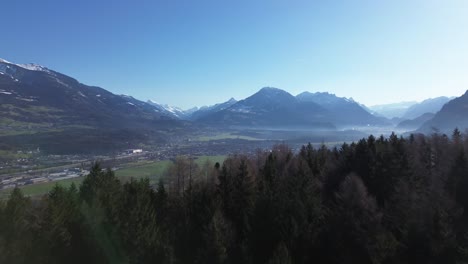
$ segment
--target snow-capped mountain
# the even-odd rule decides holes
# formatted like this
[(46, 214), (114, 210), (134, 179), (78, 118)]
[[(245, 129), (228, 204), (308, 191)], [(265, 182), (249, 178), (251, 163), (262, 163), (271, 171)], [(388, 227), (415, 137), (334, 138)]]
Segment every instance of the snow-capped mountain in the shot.
[(322, 107), (312, 102), (301, 102), (296, 98), (287, 92), (277, 88), (265, 87), (246, 99), (238, 101), (231, 106), (223, 110), (212, 113), (199, 119), (199, 121), (211, 124), (232, 126), (267, 127), (306, 127), (334, 129), (334, 125), (326, 120), (325, 115), (326, 110)]
[(6, 69), (11, 69), (13, 72), (15, 68), (11, 68), (9, 67), (14, 66), (22, 68), (27, 70), (36, 71), (41, 71), (49, 73), (51, 73), (51, 71), (47, 68), (43, 66), (36, 64), (32, 63), (24, 64), (18, 64), (12, 63), (8, 61), (1, 58), (0, 59), (0, 63), (4, 64), (3, 65), (3, 67), (0, 66), (0, 74), (8, 74)]
[[(88, 149), (105, 148), (138, 140), (153, 133), (160, 128), (167, 126), (167, 122), (178, 123), (172, 117), (156, 110), (150, 105), (128, 96), (117, 95), (98, 87), (85, 85), (70, 77), (37, 64), (17, 64), (1, 60), (0, 65), (0, 131), (15, 131), (16, 134), (26, 132), (31, 135), (28, 139), (37, 137), (42, 139), (37, 141), (46, 148), (70, 147), (74, 143), (80, 148)], [(71, 140), (69, 136), (61, 137), (66, 134), (79, 134)], [(117, 143), (108, 141), (119, 136)], [(26, 139), (17, 141), (26, 144)], [(7, 139), (11, 142), (16, 139)], [(77, 133), (83, 130), (87, 132)], [(61, 141), (62, 137), (66, 141)]]
[(237, 102), (237, 100), (231, 97), (228, 101), (210, 106), (204, 106), (197, 109), (190, 114), (190, 120), (197, 120), (203, 117), (211, 114), (228, 108)]
[(253, 95), (243, 100), (241, 100), (222, 110), (209, 113), (197, 119), (206, 123), (224, 125), (246, 126), (285, 127), (289, 126), (293, 127), (326, 128), (326, 129), (362, 126), (376, 126), (389, 125), (385, 119), (374, 116), (368, 112), (352, 99), (338, 97), (332, 94), (326, 93), (312, 93), (306, 92), (302, 93), (296, 97), (285, 91), (277, 88), (265, 87)]
[(163, 113), (173, 117), (174, 118), (184, 120), (188, 120), (190, 116), (193, 111), (192, 109), (186, 110), (184, 110), (178, 107), (167, 105), (169, 104), (162, 104), (158, 103), (154, 100), (148, 100), (147, 103), (151, 105)]
[(151, 105), (156, 109), (162, 113), (164, 113), (169, 116), (171, 116), (176, 119), (196, 121), (202, 117), (215, 112), (225, 109), (237, 102), (233, 97), (231, 99), (223, 103), (221, 103), (210, 106), (194, 107), (190, 109), (184, 110), (178, 107), (167, 105), (169, 104), (163, 104), (159, 103), (154, 100), (148, 100), (147, 103)]
[[(70, 77), (42, 66), (35, 64), (16, 64), (7, 62), (3, 59), (0, 63), (0, 70), (3, 74), (0, 77), (0, 101), (3, 104), (10, 104), (16, 107), (22, 107), (26, 108), (37, 107), (52, 108), (61, 113), (64, 117), (90, 124), (95, 122), (101, 125), (108, 123), (112, 123), (113, 117), (121, 125), (127, 116), (132, 120), (146, 119), (151, 120), (170, 119), (170, 117), (157, 112), (150, 106), (129, 96), (124, 96), (116, 95), (104, 89), (97, 87), (85, 85)], [(107, 117), (104, 120), (100, 117)]]

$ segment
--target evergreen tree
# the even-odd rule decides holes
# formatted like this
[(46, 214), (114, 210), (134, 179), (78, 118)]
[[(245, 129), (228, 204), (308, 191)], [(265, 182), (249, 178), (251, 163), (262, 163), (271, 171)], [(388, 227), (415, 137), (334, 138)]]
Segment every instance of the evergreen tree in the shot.
[(2, 242), (0, 250), (0, 263), (28, 263), (33, 261), (35, 255), (34, 246), (35, 239), (31, 231), (34, 219), (31, 216), (32, 205), (31, 200), (23, 195), (22, 191), (18, 188), (14, 188), (6, 204), (1, 216), (0, 236)]

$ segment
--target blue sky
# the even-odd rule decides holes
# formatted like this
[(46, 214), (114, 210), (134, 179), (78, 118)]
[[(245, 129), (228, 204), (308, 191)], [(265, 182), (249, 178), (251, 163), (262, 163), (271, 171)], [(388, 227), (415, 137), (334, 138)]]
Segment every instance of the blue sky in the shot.
[(82, 0), (78, 1), (58, 0), (2, 1), (0, 12), (2, 24), (0, 44), (0, 57), (16, 63), (34, 62), (74, 77), (86, 84), (100, 86), (117, 94), (128, 94), (142, 100), (151, 99), (185, 108), (222, 102), (232, 97), (243, 99), (265, 86), (278, 87), (295, 94), (305, 91), (328, 91), (370, 105), (402, 101), (419, 100), (443, 95), (458, 96), (468, 89), (468, 0), (391, 0), (343, 1), (245, 0), (188, 1), (172, 0), (98, 1)]

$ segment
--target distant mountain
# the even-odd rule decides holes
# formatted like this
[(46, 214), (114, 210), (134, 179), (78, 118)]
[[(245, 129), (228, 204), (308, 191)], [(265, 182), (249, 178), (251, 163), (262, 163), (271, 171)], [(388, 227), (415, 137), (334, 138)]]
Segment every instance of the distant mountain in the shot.
[(454, 98), (442, 97), (438, 97), (436, 98), (428, 99), (421, 102), (413, 105), (408, 108), (402, 118), (407, 119), (413, 119), (418, 117), (426, 113), (435, 113), (439, 111), (440, 111), (444, 104)]
[[(63, 144), (63, 148), (70, 146), (75, 142), (82, 141), (81, 148), (106, 148), (123, 144), (131, 145), (134, 140), (153, 135), (161, 136), (155, 131), (161, 128), (166, 128), (178, 123), (172, 117), (148, 104), (127, 96), (116, 95), (102, 88), (85, 85), (70, 77), (42, 66), (34, 64), (15, 64), (0, 59), (0, 136), (10, 136), (7, 142), (13, 142), (17, 139), (10, 137), (25, 134), (30, 134), (28, 140), (23, 138), (21, 142), (25, 142), (34, 137), (42, 137), (41, 144), (45, 145), (43, 149), (58, 147), (59, 144)], [(104, 146), (105, 142), (111, 140), (104, 135), (111, 132), (115, 134), (112, 138), (121, 137)], [(80, 137), (63, 136), (72, 134), (77, 135), (80, 130), (87, 131), (82, 133)], [(53, 140), (51, 141), (44, 140), (45, 137)], [(116, 131), (127, 131), (121, 133)]]
[(441, 132), (446, 133), (450, 133), (456, 128), (462, 131), (468, 129), (468, 90), (465, 94), (450, 101), (445, 104), (440, 111), (436, 113), (434, 117), (430, 120), (424, 123), (418, 130), (419, 132), (429, 133), (433, 132), (433, 129), (439, 130)]
[(380, 115), (379, 115), (374, 111), (370, 109), (370, 108), (365, 105), (361, 103), (358, 103), (361, 107), (369, 113), (375, 115), (373, 116), (384, 117)]
[(188, 120), (192, 114), (197, 108), (194, 109), (184, 110), (183, 109), (165, 104), (160, 104), (152, 100), (148, 100), (147, 103), (153, 106), (160, 111), (168, 116), (170, 116), (175, 119)]
[(410, 101), (406, 102), (403, 102), (387, 104), (377, 105), (367, 107), (372, 111), (372, 114), (382, 116), (391, 119), (395, 117), (399, 118), (403, 116), (409, 108), (418, 103), (415, 101)]
[(418, 129), (418, 128), (426, 122), (432, 119), (435, 115), (434, 113), (425, 113), (420, 116), (416, 118), (409, 120), (405, 120), (400, 122), (396, 127), (396, 129), (410, 131)]
[(147, 103), (151, 105), (156, 109), (162, 113), (164, 113), (169, 116), (175, 119), (186, 120), (197, 120), (205, 116), (213, 113), (227, 108), (237, 102), (233, 97), (231, 99), (223, 103), (212, 105), (213, 106), (194, 107), (188, 110), (184, 110), (178, 107), (158, 103), (152, 100), (148, 100)]
[(357, 103), (350, 99), (340, 98), (328, 93), (302, 93), (296, 97), (283, 90), (277, 88), (265, 87), (253, 95), (243, 100), (238, 101), (226, 109), (209, 114), (197, 119), (202, 122), (214, 124), (233, 126), (248, 126), (286, 128), (306, 128), (331, 129), (354, 126), (381, 125), (385, 123), (382, 119), (373, 116), (365, 110)]
[(330, 116), (329, 119), (339, 126), (365, 126), (369, 125), (376, 126), (389, 125), (389, 122), (384, 119), (375, 116), (370, 113), (358, 103), (351, 98), (337, 97), (336, 95), (325, 92), (321, 93), (321, 92), (312, 93), (308, 92), (304, 92), (296, 96), (297, 99), (302, 102), (313, 102), (321, 106), (329, 111)]
[(200, 109), (199, 107), (193, 107), (191, 108), (183, 111), (185, 112), (185, 113), (188, 117), (189, 119), (193, 114), (194, 113)]
[(317, 104), (310, 102), (301, 102), (296, 98), (290, 94), (280, 89), (268, 87), (265, 87), (253, 95), (243, 100), (238, 101), (226, 109), (209, 114), (198, 119), (198, 121), (214, 125), (231, 126), (266, 127), (282, 128), (301, 127), (335, 129), (334, 125), (326, 120), (326, 116), (327, 110)]
[(228, 101), (210, 106), (205, 106), (200, 108), (195, 111), (189, 116), (190, 120), (198, 120), (204, 117), (222, 110), (226, 109), (230, 107), (238, 101), (234, 98), (230, 98)]

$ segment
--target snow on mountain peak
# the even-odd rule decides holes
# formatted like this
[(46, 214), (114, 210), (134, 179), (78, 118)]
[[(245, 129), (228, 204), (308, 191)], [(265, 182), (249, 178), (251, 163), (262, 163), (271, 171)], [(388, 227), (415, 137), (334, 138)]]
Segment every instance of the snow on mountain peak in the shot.
[(16, 64), (0, 58), (0, 63), (4, 63), (14, 65), (22, 68), (27, 70), (36, 71), (40, 71), (50, 73), (50, 71), (49, 69), (45, 67), (34, 63), (22, 64)]
[(37, 64), (31, 63), (27, 63), (29, 64), (14, 64), (22, 68), (33, 71), (38, 71), (49, 72), (51, 71), (47, 68), (43, 66)]
[(1, 58), (0, 57), (0, 62), (3, 63), (10, 63), (10, 62)]
[(154, 106), (160, 110), (163, 111), (167, 112), (179, 118), (181, 118), (185, 115), (185, 111), (177, 107), (171, 106), (167, 104), (162, 104), (150, 99), (146, 102)]

